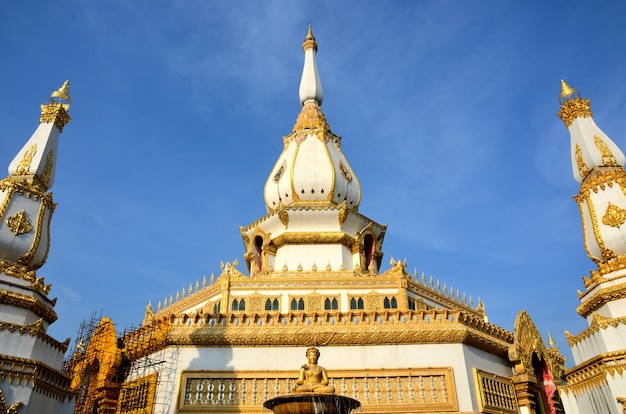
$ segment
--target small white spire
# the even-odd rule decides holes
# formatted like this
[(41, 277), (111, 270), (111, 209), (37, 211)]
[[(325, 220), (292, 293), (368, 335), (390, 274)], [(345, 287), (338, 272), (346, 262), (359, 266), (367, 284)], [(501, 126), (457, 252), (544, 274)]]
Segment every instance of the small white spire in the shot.
[(302, 105), (306, 104), (308, 102), (315, 102), (321, 107), (323, 94), (322, 91), (322, 87), (316, 62), (317, 43), (312, 33), (310, 25), (309, 27), (307, 35), (303, 44), (303, 48), (305, 56), (302, 76), (299, 91), (300, 101)]

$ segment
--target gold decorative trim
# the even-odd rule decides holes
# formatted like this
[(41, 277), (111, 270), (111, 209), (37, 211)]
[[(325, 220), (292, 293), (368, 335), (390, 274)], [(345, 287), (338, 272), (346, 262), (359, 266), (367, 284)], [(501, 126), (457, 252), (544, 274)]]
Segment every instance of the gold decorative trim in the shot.
[(481, 413), (492, 414), (518, 414), (517, 398), (514, 386), (510, 378), (503, 377), (474, 368), (473, 367), (476, 391), (478, 397), (479, 409)]
[[(39, 207), (36, 226), (35, 231), (35, 235), (29, 252), (22, 256), (19, 260), (20, 263), (26, 265), (31, 265), (32, 262), (38, 250), (41, 241), (41, 237), (43, 230), (43, 221), (47, 210), (47, 206), (43, 203)], [(45, 262), (45, 255), (41, 262), (36, 264), (38, 267), (42, 266)], [(53, 213), (50, 211), (50, 215)], [(49, 230), (49, 227), (45, 230)], [(47, 246), (46, 249), (47, 250), (49, 246)]]
[(626, 210), (621, 208), (617, 206), (611, 202), (609, 202), (605, 213), (602, 219), (602, 223), (608, 226), (619, 228), (626, 220)]
[(601, 138), (594, 134), (594, 143), (600, 152), (603, 161), (601, 166), (606, 166), (615, 167), (619, 166), (615, 157), (612, 153), (608, 146)]
[[(349, 370), (329, 370), (328, 375), (338, 394), (357, 399), (362, 403), (360, 411), (364, 413), (407, 413), (457, 412), (458, 408), (453, 370), (451, 367), (431, 367), (429, 368), (416, 368)], [(263, 413), (262, 403), (268, 399), (289, 394), (294, 390), (297, 371), (273, 371), (183, 371), (181, 375), (177, 413), (222, 412)], [(210, 390), (222, 390), (214, 393)]]
[(282, 202), (280, 202), (279, 205), (276, 210), (279, 219), (285, 228), (287, 228), (289, 223), (289, 215)]
[(590, 99), (584, 99), (577, 97), (566, 101), (561, 104), (561, 108), (558, 114), (557, 114), (561, 119), (564, 122), (565, 126), (569, 128), (575, 119), (580, 117), (583, 118), (588, 117), (592, 117), (592, 113), (590, 107)]
[(0, 302), (8, 305), (29, 310), (46, 320), (48, 323), (52, 323), (58, 319), (58, 317), (54, 311), (45, 305), (37, 298), (20, 293), (4, 289), (0, 289)]
[(24, 403), (20, 401), (14, 403), (9, 406), (7, 404), (4, 394), (0, 388), (0, 413), (5, 414), (17, 414), (20, 407), (24, 405)]
[(116, 414), (153, 414), (154, 403), (156, 396), (157, 380), (158, 376), (156, 372), (153, 374), (131, 381), (122, 385), (120, 391)]
[(601, 289), (588, 298), (576, 308), (576, 312), (583, 317), (587, 317), (590, 313), (606, 303), (612, 301), (624, 298), (626, 298), (626, 283), (622, 283), (622, 284)]
[(42, 318), (37, 321), (27, 325), (22, 325), (5, 322), (0, 322), (0, 331), (16, 332), (20, 334), (20, 335), (27, 334), (32, 337), (35, 336), (43, 340), (49, 345), (64, 353), (66, 352), (70, 342), (69, 338), (62, 343), (53, 338), (46, 333), (45, 329), (43, 329)]
[(9, 276), (25, 280), (29, 282), (33, 283), (37, 281), (36, 270), (30, 268), (21, 264), (9, 261), (4, 260), (0, 260), (0, 272), (4, 273)]
[(41, 178), (42, 184), (47, 188), (49, 188), (49, 182), (51, 177), (53, 164), (53, 159), (54, 155), (52, 151), (49, 151), (47, 157), (46, 156), (46, 161), (43, 172), (42, 171)]
[(343, 225), (348, 216), (347, 204), (345, 200), (340, 204), (340, 206), (338, 216), (339, 227), (343, 227)]
[(587, 392), (591, 389), (608, 386), (607, 377), (617, 375), (623, 377), (626, 366), (626, 351), (604, 353), (600, 354), (566, 371), (566, 379), (567, 385), (563, 386), (564, 390), (571, 392), (576, 396)]
[(31, 386), (36, 391), (42, 394), (51, 396), (57, 400), (63, 402), (67, 398), (72, 398), (72, 394), (69, 389), (70, 379), (68, 375), (49, 366), (39, 361), (0, 354), (0, 382), (9, 381), (7, 382), (13, 385)]
[(515, 342), (509, 349), (509, 360), (515, 364), (515, 371), (517, 375), (534, 374), (533, 358), (535, 357), (540, 361), (545, 361), (555, 381), (560, 380), (564, 377), (565, 369), (564, 364), (566, 359), (559, 355), (557, 359), (549, 353), (534, 323), (525, 310), (518, 312), (515, 323)]
[(24, 234), (30, 232), (32, 229), (32, 225), (29, 220), (24, 209), (18, 213), (13, 216), (7, 218), (6, 223), (9, 228), (13, 233), (16, 237), (19, 234)]
[(350, 248), (357, 241), (354, 237), (342, 232), (286, 232), (274, 238), (273, 243), (277, 248), (286, 244), (342, 244)]
[(578, 143), (576, 143), (575, 150), (575, 158), (579, 174), (583, 179), (588, 175), (590, 171), (586, 164), (582, 155), (582, 152), (580, 147)]
[(30, 168), (33, 158), (37, 151), (37, 143), (34, 143), (24, 154), (17, 167), (16, 168), (16, 175), (27, 175), (31, 174), (30, 172)]
[(41, 112), (40, 123), (49, 123), (53, 122), (60, 132), (62, 132), (65, 126), (71, 119), (66, 109), (60, 104), (53, 103), (41, 105)]
[(626, 324), (626, 316), (614, 318), (605, 317), (593, 311), (592, 319), (589, 327), (583, 331), (576, 335), (572, 335), (567, 331), (565, 332), (567, 341), (570, 347), (571, 347), (590, 337), (601, 329), (605, 329), (610, 326), (615, 328), (621, 324)]
[[(463, 312), (446, 310), (434, 310), (403, 311), (392, 309), (378, 312), (354, 311), (343, 313), (331, 311), (327, 312), (278, 314), (269, 312), (264, 314), (257, 313), (253, 314), (243, 313), (224, 315), (197, 315), (192, 318), (185, 316), (173, 316), (169, 323), (171, 329), (167, 336), (169, 345), (204, 345), (255, 346), (280, 344), (285, 346), (338, 345), (412, 344), (419, 343), (464, 343), (501, 356), (505, 356), (513, 339), (510, 332)], [(398, 324), (402, 324), (403, 330), (398, 330)]]
[(296, 141), (301, 140), (310, 134), (315, 136), (319, 139), (324, 142), (328, 140), (330, 129), (325, 116), (319, 106), (316, 102), (307, 102), (302, 108), (298, 116), (291, 135), (290, 134), (291, 139)]

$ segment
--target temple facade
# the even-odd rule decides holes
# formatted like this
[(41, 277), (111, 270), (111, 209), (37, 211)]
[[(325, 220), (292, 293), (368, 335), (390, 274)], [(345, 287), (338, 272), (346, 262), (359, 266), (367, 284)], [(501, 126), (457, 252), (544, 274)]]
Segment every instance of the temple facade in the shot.
[(67, 111), (70, 102), (69, 85), (67, 81), (60, 89), (52, 93), (49, 103), (41, 106), (41, 116), (39, 126), (10, 164), (7, 177), (0, 181), (0, 413), (72, 413), (74, 406), (74, 393), (70, 391), (70, 377), (63, 367), (64, 356), (71, 339), (61, 342), (47, 335), (47, 329), (57, 318), (54, 308), (57, 299), (50, 298), (51, 285), (36, 273), (46, 261), (50, 245), (49, 231), (51, 218), (55, 207), (50, 190), (54, 182), (58, 140), (63, 128), (71, 120)]
[(585, 249), (597, 266), (584, 280), (577, 312), (589, 322), (588, 330), (566, 335), (574, 355), (574, 368), (565, 369), (565, 359), (550, 339), (546, 345), (528, 313), (519, 311), (512, 332), (489, 322), (485, 304), (422, 275), (407, 273), (407, 262), (391, 259), (385, 268), (383, 246), (387, 227), (358, 210), (363, 196), (357, 175), (341, 148), (342, 137), (333, 133), (322, 110), (323, 92), (317, 64), (317, 43), (310, 28), (303, 44), (304, 64), (299, 91), (301, 108), (262, 190), (266, 206), (259, 206), (259, 219), (239, 229), (243, 244), (243, 261), (221, 263), (221, 274), (194, 283), (146, 308), (141, 327), (120, 334), (111, 320), (103, 317), (80, 337), (62, 362), (70, 341), (62, 343), (46, 335), (46, 328), (57, 319), (49, 286), (36, 272), (45, 263), (49, 246), (49, 225), (54, 207), (51, 194), (58, 137), (68, 120), (69, 95), (67, 82), (42, 109), (40, 126), (9, 166), (9, 176), (0, 182), (0, 341), (0, 412), (38, 413), (163, 414), (188, 413), (268, 413), (262, 403), (277, 396), (305, 392), (333, 393), (360, 400), (362, 413), (398, 413), (617, 414), (624, 411), (626, 336), (626, 238), (620, 226), (626, 221), (626, 176), (623, 152), (594, 123), (588, 101), (562, 81), (559, 115), (571, 134), (573, 173), (581, 188), (575, 199), (581, 211)]
[(512, 332), (488, 322), (485, 305), (426, 277), (408, 272), (406, 262), (390, 259), (391, 266), (383, 270), (383, 243), (387, 228), (358, 210), (363, 195), (360, 183), (341, 147), (342, 138), (332, 131), (321, 108), (323, 95), (317, 63), (317, 43), (310, 29), (303, 44), (304, 64), (299, 91), (301, 108), (291, 132), (282, 138), (283, 147), (263, 187), (265, 210), (256, 221), (240, 228), (244, 248), (243, 261), (221, 263), (221, 275), (194, 283), (146, 309), (141, 327), (123, 335), (116, 333), (113, 322), (105, 318), (83, 339), (85, 347), (72, 351), (73, 390), (77, 393), (77, 412), (90, 412), (95, 406), (99, 413), (262, 413), (264, 400), (296, 392), (300, 366), (311, 347), (319, 349), (320, 364), (326, 366), (329, 383), (322, 389), (359, 400), (364, 413), (563, 413), (559, 390), (565, 379), (564, 359), (553, 345), (546, 346), (527, 312), (519, 312)]

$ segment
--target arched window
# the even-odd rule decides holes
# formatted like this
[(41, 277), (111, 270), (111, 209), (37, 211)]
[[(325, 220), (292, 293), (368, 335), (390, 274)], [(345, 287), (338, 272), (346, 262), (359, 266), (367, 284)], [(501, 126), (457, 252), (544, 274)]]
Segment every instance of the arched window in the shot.
[(241, 311), (244, 311), (245, 309), (245, 299), (242, 298), (239, 303), (239, 309), (237, 310)]
[(408, 301), (408, 307), (410, 310), (414, 310), (416, 309), (415, 306), (415, 301), (413, 299), (409, 298)]
[(270, 299), (267, 299), (265, 303), (265, 310), (268, 311), (272, 310), (272, 304)]
[(391, 300), (391, 308), (396, 309), (398, 308), (398, 305), (396, 297), (392, 297)]
[(279, 301), (275, 298), (272, 303), (272, 310), (274, 311), (278, 311), (279, 309)]
[(391, 306), (389, 298), (385, 297), (384, 300), (384, 308), (387, 309), (391, 308)]
[(239, 303), (237, 299), (234, 299), (232, 303), (231, 311), (235, 311), (239, 310)]
[(216, 302), (214, 305), (213, 309), (213, 313), (216, 314), (220, 313), (220, 308), (221, 303), (220, 302)]
[(367, 234), (364, 238), (364, 247), (365, 263), (365, 267), (368, 269), (374, 257), (375, 248), (375, 244), (373, 235), (371, 234)]
[(350, 301), (350, 309), (353, 310), (360, 310), (364, 309), (364, 303), (362, 298), (360, 296), (358, 299), (353, 297)]
[(298, 310), (304, 310), (305, 306), (305, 304), (303, 298), (300, 298), (298, 302)]
[(290, 310), (298, 310), (298, 304), (296, 299), (294, 297), (291, 301), (290, 306)]
[(254, 239), (254, 264), (256, 269), (261, 270), (262, 268), (262, 254), (263, 238), (260, 236), (256, 236)]
[(324, 309), (327, 310), (337, 310), (338, 308), (338, 302), (336, 298), (326, 298), (324, 302)]

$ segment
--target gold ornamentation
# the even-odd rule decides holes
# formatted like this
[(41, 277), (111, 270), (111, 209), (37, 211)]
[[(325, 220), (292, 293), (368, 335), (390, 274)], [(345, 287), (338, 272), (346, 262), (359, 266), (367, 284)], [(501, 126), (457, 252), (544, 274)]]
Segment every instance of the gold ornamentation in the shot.
[(515, 364), (515, 368), (517, 375), (534, 374), (533, 358), (535, 357), (540, 361), (544, 361), (548, 367), (555, 381), (563, 378), (565, 373), (564, 358), (553, 359), (547, 350), (543, 341), (535, 325), (526, 311), (523, 310), (518, 313), (515, 323), (515, 339), (514, 344), (509, 349), (509, 360)]
[(561, 104), (561, 108), (558, 114), (557, 114), (568, 128), (570, 127), (573, 122), (576, 118), (592, 117), (592, 113), (590, 107), (590, 101), (588, 98), (587, 100), (577, 97), (566, 101)]
[(343, 161), (339, 161), (338, 167), (343, 177), (349, 182), (352, 180), (352, 176), (348, 170), (342, 162)]
[(490, 414), (517, 414), (518, 410), (517, 399), (514, 386), (510, 378), (503, 377), (474, 368), (474, 376), (478, 399), (480, 412)]
[(280, 179), (284, 173), (286, 168), (286, 165), (284, 160), (283, 163), (279, 169), (274, 176), (273, 179), (274, 182), (277, 183), (281, 180)]
[(576, 161), (579, 174), (583, 179), (588, 175), (589, 171), (589, 169), (586, 164), (582, 155), (582, 152), (580, 147), (578, 143), (576, 143), (575, 150), (575, 159)]
[(620, 317), (614, 318), (604, 317), (593, 311), (592, 320), (589, 327), (577, 335), (572, 335), (567, 331), (565, 332), (567, 341), (570, 347), (572, 347), (577, 344), (586, 339), (589, 338), (601, 329), (605, 329), (609, 327), (616, 327), (621, 324), (626, 324), (626, 317)]
[(10, 356), (0, 354), (0, 371), (4, 380), (11, 384), (20, 385), (18, 384), (32, 385), (36, 391), (42, 394), (51, 396), (59, 401), (63, 401), (73, 395), (69, 389), (70, 379), (68, 374), (57, 370), (39, 361), (30, 359)]
[[(167, 335), (167, 343), (171, 345), (218, 345), (257, 346), (274, 345), (295, 346), (326, 345), (330, 346), (423, 343), (464, 343), (497, 355), (506, 356), (509, 345), (513, 343), (513, 335), (505, 330), (466, 313), (454, 310), (443, 310), (435, 309), (411, 311), (402, 311), (398, 309), (391, 309), (378, 312), (352, 311), (345, 313), (333, 311), (309, 313), (300, 311), (286, 315), (269, 312), (262, 314), (253, 314), (241, 313), (225, 315), (200, 315), (199, 319), (182, 316), (173, 316), (168, 325), (171, 327)], [(398, 323), (402, 323), (402, 330), (398, 329)]]
[(281, 222), (286, 229), (288, 227), (289, 219), (289, 215), (281, 201), (278, 206), (277, 211), (278, 217)]
[(342, 227), (346, 220), (348, 216), (347, 205), (346, 201), (345, 200), (341, 203), (340, 208), (338, 214), (339, 227)]
[(43, 185), (47, 188), (49, 187), (49, 181), (51, 177), (53, 162), (53, 153), (51, 150), (48, 154), (46, 159), (46, 163), (44, 167), (44, 170), (41, 176), (41, 180)]
[(273, 242), (277, 248), (285, 244), (342, 244), (350, 247), (356, 242), (355, 238), (342, 232), (286, 232), (274, 238)]
[[(47, 207), (43, 202), (39, 209), (35, 231), (35, 235), (29, 252), (24, 255), (19, 259), (19, 263), (26, 265), (30, 265), (32, 262), (39, 248), (41, 240), (41, 236), (43, 228), (43, 220), (46, 215)], [(45, 262), (48, 253), (49, 247), (49, 242), (46, 247), (46, 251), (41, 263), (37, 263), (37, 267), (42, 266)], [(48, 229), (52, 214), (51, 210), (49, 215), (48, 213)]]
[(303, 47), (303, 51), (307, 51), (305, 50), (312, 48), (316, 53), (317, 51), (317, 45), (315, 37), (313, 36), (311, 27), (309, 24), (308, 32), (302, 47)]
[(46, 104), (41, 106), (41, 112), (40, 123), (48, 123), (53, 122), (60, 132), (62, 132), (65, 126), (71, 119), (66, 109), (62, 105), (56, 104)]
[(612, 301), (624, 298), (626, 298), (626, 283), (622, 283), (622, 284), (601, 289), (588, 298), (576, 308), (576, 312), (583, 317), (587, 317), (590, 313), (606, 303)]
[(35, 143), (25, 152), (16, 169), (16, 175), (26, 175), (30, 174), (30, 168), (33, 158), (37, 151), (37, 144)]
[(597, 355), (581, 364), (569, 369), (566, 373), (566, 377), (567, 385), (563, 387), (565, 391), (571, 392), (576, 396), (580, 395), (587, 392), (593, 388), (608, 387), (607, 377), (619, 374), (621, 377), (626, 369), (626, 351), (618, 351), (604, 353)]
[(23, 265), (9, 261), (4, 260), (0, 260), (0, 272), (5, 273), (6, 275), (22, 279), (32, 283), (35, 283), (37, 279), (35, 270)]
[[(329, 370), (327, 375), (339, 394), (358, 399), (362, 404), (362, 412), (399, 412), (399, 406), (403, 412), (421, 413), (458, 412), (458, 406), (453, 371), (451, 367), (426, 368), (373, 369), (363, 370)], [(195, 409), (214, 412), (232, 412), (263, 413), (262, 403), (269, 397), (290, 394), (296, 386), (294, 378), (298, 376), (298, 371), (286, 371), (270, 370), (268, 371), (183, 371), (180, 378), (181, 389), (194, 391), (185, 393), (178, 403), (177, 412), (185, 412)], [(223, 396), (209, 390), (224, 390)], [(266, 395), (269, 387), (271, 394)], [(390, 392), (380, 392), (386, 389)]]
[(0, 303), (7, 304), (7, 305), (30, 310), (38, 316), (42, 318), (48, 323), (52, 323), (58, 319), (57, 315), (52, 309), (45, 305), (35, 297), (4, 289), (0, 289)]
[(605, 213), (602, 219), (602, 223), (609, 226), (619, 228), (626, 220), (626, 210), (621, 208), (610, 202), (609, 202)]
[(157, 372), (152, 374), (123, 384), (120, 390), (117, 413), (120, 414), (153, 414), (154, 402), (156, 396), (157, 380), (158, 376)]
[(305, 139), (310, 134), (316, 135), (318, 139), (322, 140), (324, 143), (332, 135), (330, 132), (330, 128), (323, 113), (317, 103), (313, 102), (307, 102), (302, 108), (301, 112), (298, 116), (290, 138), (296, 141)]
[(8, 227), (15, 235), (28, 233), (32, 230), (32, 226), (26, 214), (25, 210), (23, 210), (13, 216), (7, 218), (6, 222)]
[(6, 399), (1, 389), (0, 392), (0, 414), (18, 414), (19, 411), (18, 411), (20, 407), (25, 404), (22, 402), (18, 402), (14, 403), (9, 406), (7, 406)]
[(602, 156), (603, 162), (602, 166), (609, 166), (614, 167), (619, 166), (616, 159), (610, 150), (607, 145), (601, 138), (594, 134), (594, 142), (597, 148), (599, 149)]
[[(599, 258), (594, 257), (588, 249), (588, 256), (597, 263), (601, 262), (603, 260), (608, 260), (617, 256), (616, 254), (605, 246), (599, 226), (598, 221), (599, 218), (595, 210), (592, 198), (587, 191), (586, 197), (576, 198), (576, 201), (579, 202), (579, 206), (581, 211), (581, 217), (583, 224), (583, 230), (586, 230), (586, 218), (584, 213), (583, 202), (586, 201), (587, 208), (589, 209), (589, 218), (591, 222), (594, 237), (603, 257)], [(586, 232), (584, 239), (586, 244), (587, 242)]]

